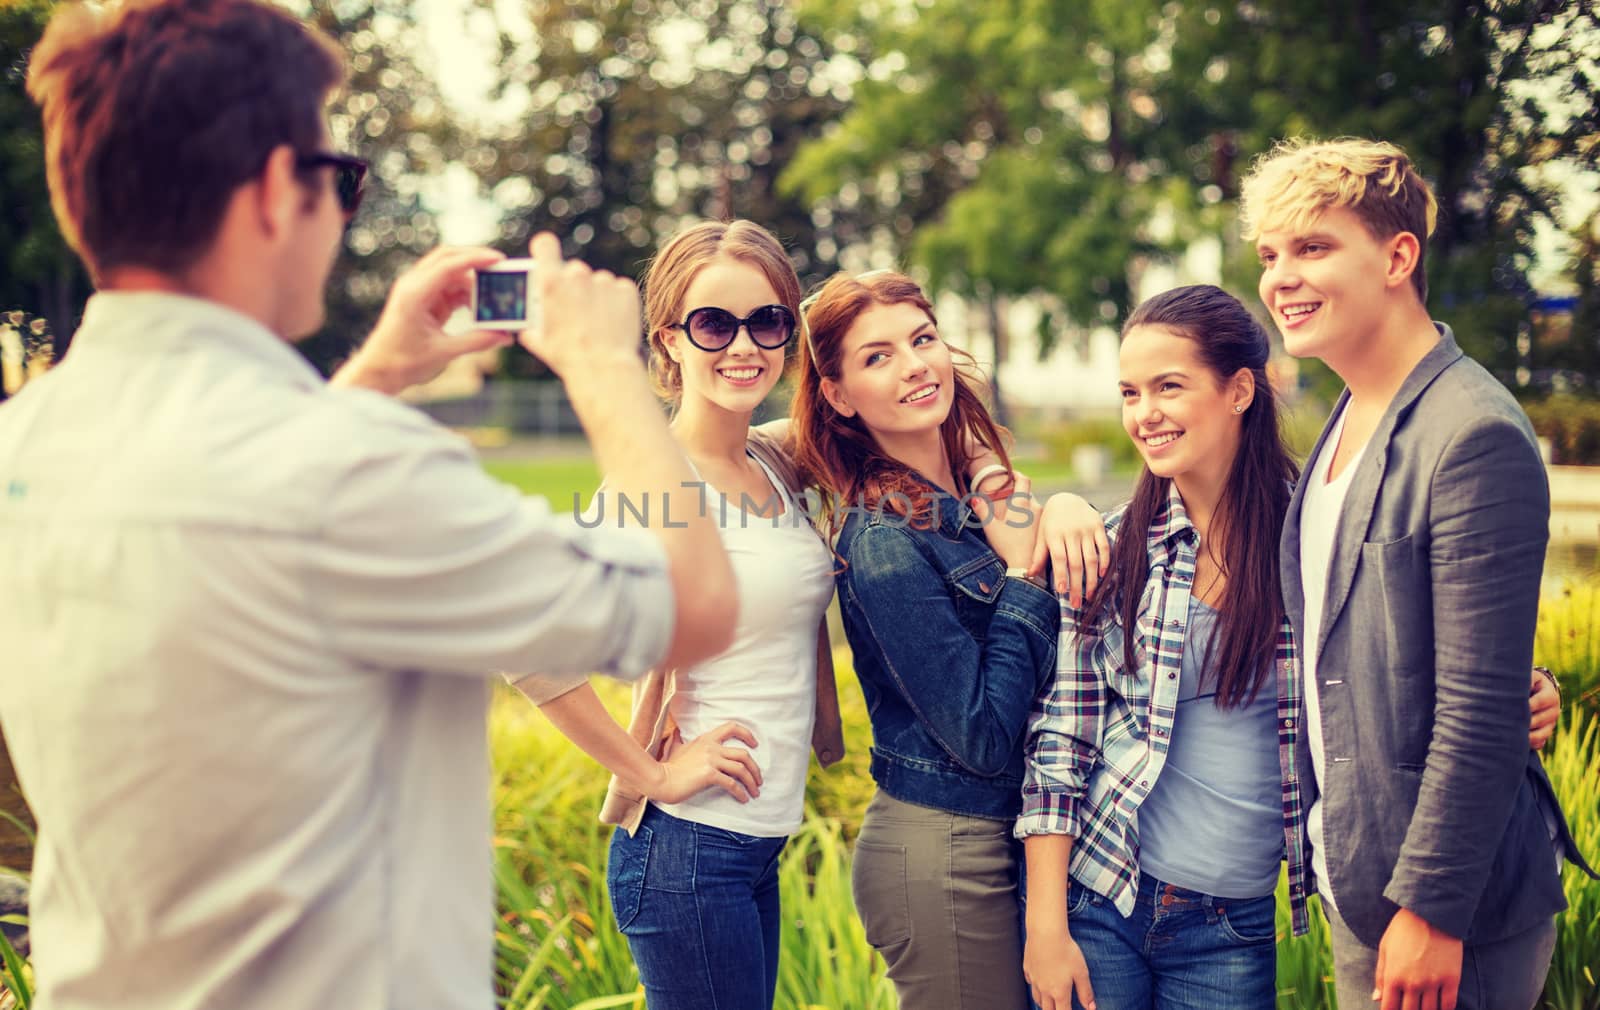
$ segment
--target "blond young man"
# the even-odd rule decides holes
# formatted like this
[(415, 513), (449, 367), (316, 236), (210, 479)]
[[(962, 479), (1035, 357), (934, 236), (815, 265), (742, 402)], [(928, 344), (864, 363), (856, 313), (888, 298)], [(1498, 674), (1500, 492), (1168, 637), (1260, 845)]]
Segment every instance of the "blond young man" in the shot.
[(691, 469), (669, 434), (638, 357), (639, 301), (633, 284), (561, 259), (554, 236), (535, 238), (544, 324), (521, 338), (560, 375), (604, 469), (625, 494), (673, 492), (676, 524), (648, 531), (582, 530), (488, 478), (465, 443), (384, 394), (433, 375), (451, 356), (505, 339), (493, 333), (446, 335), (443, 321), (469, 298), (471, 271), (501, 258), (494, 250), (436, 250), (397, 281), (375, 332), (330, 386), (289, 345), (322, 325), (324, 285), (361, 192), (363, 163), (332, 151), (323, 108), (342, 78), (341, 58), (327, 40), (275, 5), (253, 0), (131, 0), (125, 4), (62, 7), (32, 55), (27, 88), (43, 111), (48, 176), (57, 218), (98, 285), (67, 358), (0, 412), (0, 639), (0, 722), (38, 823), (30, 922), (40, 1010), (153, 1010), (176, 1007), (491, 1010), (493, 937), (485, 703), (494, 671), (537, 667), (581, 681), (588, 670), (636, 676), (651, 667), (688, 665), (726, 649), (737, 615), (732, 572), (711, 521), (695, 512)]
[(1555, 943), (1554, 914), (1565, 906), (1558, 872), (1562, 855), (1581, 862), (1536, 753), (1527, 750), (1528, 674), (1548, 525), (1548, 485), (1528, 420), (1502, 385), (1458, 348), (1448, 327), (1432, 322), (1426, 308), (1425, 243), (1436, 221), (1436, 201), (1403, 152), (1389, 143), (1343, 141), (1284, 144), (1257, 163), (1243, 187), (1242, 218), (1262, 262), (1261, 295), (1293, 356), (1321, 358), (1348, 384), (1309, 459), (1285, 520), (1281, 555), (1285, 601), (1302, 648), (1310, 763), (1317, 782), (1307, 826), (1318, 888), (1331, 924), (1339, 1005), (1352, 1008), (1380, 1001), (1383, 1010), (1512, 1010), (1535, 1005)]

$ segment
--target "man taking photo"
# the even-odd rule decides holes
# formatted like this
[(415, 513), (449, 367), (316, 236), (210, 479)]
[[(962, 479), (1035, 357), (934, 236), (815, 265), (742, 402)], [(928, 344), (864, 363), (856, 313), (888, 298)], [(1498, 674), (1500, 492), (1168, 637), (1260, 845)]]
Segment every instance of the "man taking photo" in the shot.
[(492, 1008), (487, 675), (502, 669), (636, 676), (657, 663), (688, 664), (726, 648), (735, 620), (732, 574), (709, 520), (697, 514), (692, 472), (669, 435), (637, 353), (640, 308), (634, 284), (562, 259), (552, 235), (533, 242), (543, 325), (521, 339), (561, 377), (610, 483), (635, 495), (673, 493), (675, 526), (645, 531), (583, 530), (487, 478), (465, 443), (386, 395), (434, 374), (450, 357), (506, 339), (495, 332), (446, 336), (443, 321), (470, 298), (472, 271), (500, 258), (490, 249), (435, 250), (397, 281), (374, 334), (329, 385), (289, 345), (322, 325), (324, 286), (362, 189), (364, 165), (332, 149), (323, 109), (344, 74), (331, 44), (281, 9), (253, 0), (140, 0), (59, 11), (32, 56), (27, 89), (42, 111), (55, 216), (97, 284), (69, 356), (0, 411), (0, 631), (12, 648), (0, 672), (0, 722), (39, 825), (30, 918), (40, 1008)]

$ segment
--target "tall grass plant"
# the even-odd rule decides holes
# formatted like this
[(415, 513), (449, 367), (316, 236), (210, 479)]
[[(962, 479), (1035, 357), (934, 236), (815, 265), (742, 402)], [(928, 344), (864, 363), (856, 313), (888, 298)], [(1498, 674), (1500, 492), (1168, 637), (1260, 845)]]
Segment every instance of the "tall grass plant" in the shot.
[[(1570, 906), (1559, 917), (1557, 942), (1541, 1005), (1555, 1010), (1600, 1010), (1600, 883), (1587, 877), (1578, 867), (1568, 862), (1562, 870), (1563, 887)], [(1593, 863), (1600, 863), (1600, 716), (1576, 702), (1565, 709), (1561, 724), (1543, 758), (1578, 848)]]
[(1600, 713), (1600, 580), (1566, 580), (1557, 590), (1547, 592), (1541, 602), (1535, 641), (1535, 662), (1549, 668), (1557, 675), (1565, 703), (1582, 703), (1592, 713)]

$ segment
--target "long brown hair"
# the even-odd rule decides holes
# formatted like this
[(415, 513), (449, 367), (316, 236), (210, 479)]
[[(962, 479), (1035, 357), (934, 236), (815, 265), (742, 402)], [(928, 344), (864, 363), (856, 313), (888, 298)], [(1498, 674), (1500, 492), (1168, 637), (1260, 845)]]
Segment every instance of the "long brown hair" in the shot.
[(664, 335), (673, 325), (682, 322), (690, 307), (685, 304), (687, 293), (696, 276), (708, 264), (724, 255), (757, 268), (765, 277), (782, 303), (799, 320), (800, 283), (794, 268), (778, 239), (763, 227), (746, 219), (723, 222), (709, 221), (684, 228), (670, 238), (651, 261), (643, 285), (652, 384), (659, 396), (676, 406), (682, 395), (681, 367), (669, 356)]
[[(899, 512), (895, 497), (922, 503), (909, 517), (920, 524), (929, 520), (928, 485), (909, 468), (885, 453), (859, 416), (845, 417), (834, 410), (821, 391), (823, 378), (840, 381), (845, 337), (858, 318), (873, 306), (907, 303), (918, 306), (937, 327), (931, 302), (912, 279), (897, 272), (881, 271), (858, 278), (844, 273), (834, 275), (807, 301), (804, 318), (800, 375), (790, 412), (796, 462), (833, 503), (876, 509), (882, 501)], [(969, 432), (976, 443), (998, 454), (1009, 468), (1006, 446), (1010, 433), (994, 422), (977, 391), (985, 385), (971, 356), (954, 347), (954, 404), (940, 428), (943, 446), (953, 474), (962, 475), (970, 462), (965, 437)], [(837, 533), (840, 508), (829, 509), (825, 532)]]
[[(1219, 560), (1227, 581), (1219, 609), (1220, 621), (1206, 650), (1203, 679), (1215, 670), (1216, 705), (1225, 709), (1250, 704), (1273, 675), (1277, 639), (1285, 612), (1280, 591), (1278, 544), (1297, 467), (1281, 433), (1276, 397), (1265, 370), (1270, 350), (1267, 335), (1255, 317), (1235, 298), (1211, 284), (1176, 288), (1145, 300), (1123, 326), (1123, 337), (1139, 326), (1159, 326), (1197, 343), (1202, 362), (1221, 382), (1248, 368), (1255, 379), (1254, 397), (1243, 413), (1240, 442), (1208, 536), (1223, 546)], [(1116, 605), (1123, 622), (1126, 666), (1135, 668), (1136, 629), (1140, 603), (1149, 573), (1148, 530), (1168, 507), (1170, 479), (1155, 476), (1145, 467), (1129, 503), (1110, 560), (1111, 577), (1101, 582), (1079, 618), (1079, 629), (1089, 632), (1104, 609)]]

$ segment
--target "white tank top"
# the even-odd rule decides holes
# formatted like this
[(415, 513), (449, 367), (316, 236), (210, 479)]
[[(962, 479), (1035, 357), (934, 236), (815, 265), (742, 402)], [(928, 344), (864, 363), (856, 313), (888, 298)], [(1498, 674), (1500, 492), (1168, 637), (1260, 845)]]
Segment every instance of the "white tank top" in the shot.
[(776, 519), (742, 511), (738, 498), (727, 499), (708, 487), (707, 502), (736, 577), (740, 610), (732, 646), (716, 658), (678, 672), (670, 712), (686, 742), (730, 720), (751, 728), (759, 744), (752, 752), (763, 776), (760, 796), (742, 804), (720, 788), (710, 788), (679, 804), (657, 804), (662, 810), (683, 819), (753, 836), (780, 837), (796, 831), (801, 823), (816, 704), (817, 629), (834, 588), (832, 555), (780, 480), (757, 459), (783, 502), (783, 515)]

